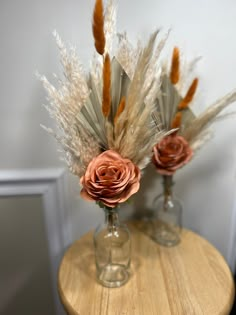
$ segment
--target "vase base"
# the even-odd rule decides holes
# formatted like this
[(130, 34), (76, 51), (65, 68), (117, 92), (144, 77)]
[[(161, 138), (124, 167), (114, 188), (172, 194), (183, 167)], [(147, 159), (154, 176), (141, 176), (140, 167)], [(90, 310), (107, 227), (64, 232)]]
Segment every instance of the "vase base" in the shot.
[(127, 269), (127, 268), (122, 265), (118, 264), (109, 264), (102, 268), (97, 276), (98, 280), (103, 286), (111, 288), (119, 287), (123, 285), (128, 281), (129, 277), (129, 273)]
[(180, 239), (179, 234), (174, 231), (170, 229), (161, 229), (161, 228), (157, 230), (154, 236), (155, 241), (159, 244), (165, 246), (169, 247), (174, 246), (180, 243)]

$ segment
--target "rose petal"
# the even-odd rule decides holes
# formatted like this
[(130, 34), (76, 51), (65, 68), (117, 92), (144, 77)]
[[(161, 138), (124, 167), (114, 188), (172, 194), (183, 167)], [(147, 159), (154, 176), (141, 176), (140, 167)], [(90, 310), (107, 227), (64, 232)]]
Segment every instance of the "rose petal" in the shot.
[(99, 200), (103, 202), (103, 204), (109, 207), (115, 207), (119, 203), (126, 201), (130, 196), (138, 191), (140, 184), (139, 182), (141, 177), (139, 168), (135, 165), (127, 158), (123, 159), (117, 152), (111, 150), (107, 150), (94, 159), (90, 162), (84, 175), (79, 182), (84, 186), (81, 192), (81, 196), (87, 200)]
[(84, 199), (89, 200), (90, 201), (95, 199), (93, 198), (89, 195), (85, 189), (82, 189), (80, 192), (81, 197)]
[(192, 157), (193, 153), (187, 141), (183, 137), (175, 135), (171, 135), (166, 137), (159, 143), (153, 148), (153, 155), (152, 160), (157, 170), (160, 174), (167, 175), (171, 175), (179, 168), (186, 164)]

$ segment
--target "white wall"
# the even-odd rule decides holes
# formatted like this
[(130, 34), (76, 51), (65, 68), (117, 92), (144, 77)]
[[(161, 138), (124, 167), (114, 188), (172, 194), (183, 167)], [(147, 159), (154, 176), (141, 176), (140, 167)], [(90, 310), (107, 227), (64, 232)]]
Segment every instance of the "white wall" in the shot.
[[(77, 45), (82, 62), (87, 65), (93, 51), (93, 42), (91, 32), (91, 16), (93, 5), (93, 0), (72, 0), (68, 1), (58, 0), (42, 1), (24, 0), (18, 1), (4, 0), (0, 4), (0, 37), (1, 41), (0, 58), (0, 169), (36, 168), (61, 166), (56, 149), (56, 143), (39, 126), (40, 122), (46, 125), (52, 124), (41, 104), (45, 102), (45, 94), (40, 84), (35, 78), (34, 73), (36, 69), (50, 78), (53, 72), (59, 73), (59, 62), (58, 53), (51, 32), (56, 28), (64, 40)], [(136, 39), (137, 35), (146, 37), (148, 33), (158, 27), (165, 29), (173, 28), (168, 46), (177, 45), (190, 58), (197, 55), (204, 56), (198, 68), (201, 85), (200, 102), (195, 109), (197, 113), (219, 97), (236, 87), (236, 43), (235, 38), (236, 18), (236, 2), (232, 0), (210, 0), (206, 1), (174, 0), (128, 0), (119, 0), (118, 29), (128, 31), (132, 39)], [(176, 175), (176, 192), (184, 204), (184, 225), (206, 236), (228, 259), (230, 224), (235, 202), (235, 150), (236, 124), (231, 119), (214, 127), (215, 138), (197, 154), (193, 161)], [(82, 201), (78, 196), (79, 191), (77, 179), (70, 179), (70, 190), (74, 206), (71, 214), (73, 238), (79, 237), (102, 217), (102, 213), (93, 205)], [(136, 200), (143, 200), (140, 207), (151, 207), (152, 200), (159, 191), (159, 180), (149, 169), (148, 174), (143, 180), (144, 185)], [(129, 215), (132, 209), (127, 209)]]

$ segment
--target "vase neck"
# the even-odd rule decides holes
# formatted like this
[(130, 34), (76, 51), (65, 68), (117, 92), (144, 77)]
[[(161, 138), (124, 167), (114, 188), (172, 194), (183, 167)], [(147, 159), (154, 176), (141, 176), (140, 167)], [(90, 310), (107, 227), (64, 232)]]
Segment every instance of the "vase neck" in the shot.
[(105, 210), (105, 222), (108, 226), (113, 227), (111, 226), (115, 226), (119, 224), (119, 218), (117, 209), (114, 209), (110, 210)]
[(172, 198), (172, 188), (174, 183), (173, 182), (173, 177), (172, 175), (168, 176), (170, 175), (164, 175), (163, 178), (163, 192), (166, 200), (167, 199)]

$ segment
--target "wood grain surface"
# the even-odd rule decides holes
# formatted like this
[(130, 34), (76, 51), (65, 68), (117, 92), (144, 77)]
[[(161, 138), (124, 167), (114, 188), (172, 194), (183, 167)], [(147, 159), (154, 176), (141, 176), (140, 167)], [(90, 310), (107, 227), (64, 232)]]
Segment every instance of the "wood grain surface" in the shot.
[(230, 271), (224, 259), (218, 251), (203, 238), (188, 230), (183, 230), (181, 237), (183, 241), (178, 245), (170, 248), (159, 246), (142, 230), (138, 222), (129, 223), (132, 240), (132, 259), (130, 280), (123, 287), (110, 289), (101, 286), (96, 281), (92, 232), (87, 234), (68, 249), (64, 256), (59, 270), (58, 281), (59, 293), (63, 304), (68, 313), (72, 315), (191, 315), (217, 315), (229, 314), (234, 300), (234, 282)]

